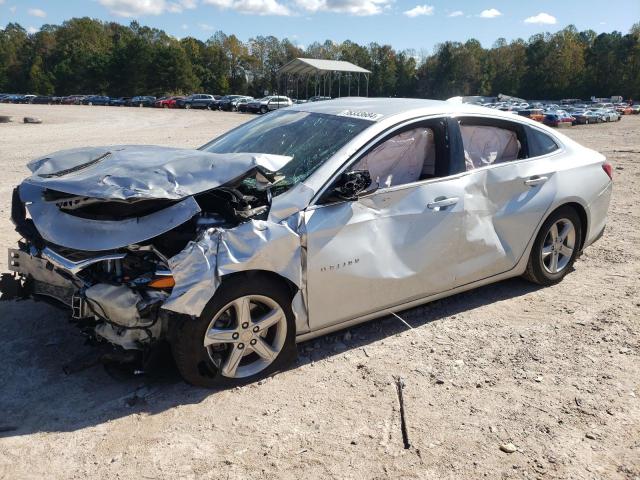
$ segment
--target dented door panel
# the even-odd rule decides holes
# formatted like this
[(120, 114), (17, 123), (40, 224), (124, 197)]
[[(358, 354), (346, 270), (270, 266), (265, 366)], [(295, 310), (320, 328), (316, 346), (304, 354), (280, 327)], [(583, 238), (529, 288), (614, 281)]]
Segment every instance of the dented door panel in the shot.
[(456, 276), (456, 284), (461, 285), (508, 271), (514, 267), (523, 254), (530, 240), (537, 231), (538, 226), (555, 198), (557, 177), (552, 157), (504, 163), (470, 172), (465, 176), (464, 197), (464, 216), (460, 255)]
[[(310, 327), (314, 330), (387, 307), (449, 289), (454, 283), (454, 267), (457, 263), (460, 230), (462, 225), (464, 199), (461, 179), (457, 178), (385, 190), (355, 201), (322, 206), (308, 210), (305, 215), (307, 266), (307, 288)], [(438, 206), (433, 203), (446, 199), (458, 199), (448, 206)]]

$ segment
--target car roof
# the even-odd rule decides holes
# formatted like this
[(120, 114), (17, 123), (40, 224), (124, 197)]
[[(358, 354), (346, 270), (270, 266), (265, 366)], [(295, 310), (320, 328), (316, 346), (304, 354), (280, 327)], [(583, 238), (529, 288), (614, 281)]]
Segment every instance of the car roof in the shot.
[(334, 115), (342, 114), (346, 111), (357, 113), (373, 114), (370, 118), (377, 120), (382, 120), (396, 116), (410, 117), (423, 115), (436, 114), (489, 114), (513, 120), (514, 114), (469, 104), (435, 100), (404, 98), (377, 98), (355, 97), (343, 97), (319, 102), (310, 102), (292, 105), (289, 109), (293, 110)]

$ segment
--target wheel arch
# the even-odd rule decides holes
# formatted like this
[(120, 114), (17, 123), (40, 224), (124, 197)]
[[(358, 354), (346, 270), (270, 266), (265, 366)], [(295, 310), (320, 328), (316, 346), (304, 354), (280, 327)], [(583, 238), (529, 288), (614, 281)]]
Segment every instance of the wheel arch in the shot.
[(554, 211), (562, 207), (567, 206), (573, 208), (576, 212), (581, 222), (581, 232), (580, 239), (579, 252), (581, 252), (585, 244), (589, 225), (589, 221), (586, 209), (583, 205), (577, 202), (569, 202), (564, 204), (557, 207)]
[(246, 270), (227, 274), (221, 277), (221, 285), (233, 278), (240, 277), (244, 277), (248, 280), (255, 280), (260, 278), (281, 284), (286, 288), (290, 295), (291, 300), (301, 289), (292, 280), (277, 273), (272, 271), (259, 269), (255, 269), (251, 270)]
[(579, 251), (581, 251), (584, 246), (587, 236), (589, 221), (589, 217), (585, 206), (577, 199), (571, 199), (556, 205), (552, 208), (549, 209), (547, 213), (541, 221), (531, 240), (531, 244), (533, 244), (546, 220), (560, 208), (569, 207), (573, 209), (577, 214), (581, 222), (581, 230)]

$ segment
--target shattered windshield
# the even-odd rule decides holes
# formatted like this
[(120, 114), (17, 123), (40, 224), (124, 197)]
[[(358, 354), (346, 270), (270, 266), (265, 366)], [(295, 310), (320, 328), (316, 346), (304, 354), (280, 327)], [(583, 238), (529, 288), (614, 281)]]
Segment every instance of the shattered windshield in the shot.
[(235, 129), (200, 148), (211, 153), (263, 153), (289, 156), (293, 159), (278, 172), (283, 178), (277, 186), (288, 188), (304, 180), (336, 152), (353, 138), (373, 123), (362, 119), (315, 113), (284, 110), (262, 116)]

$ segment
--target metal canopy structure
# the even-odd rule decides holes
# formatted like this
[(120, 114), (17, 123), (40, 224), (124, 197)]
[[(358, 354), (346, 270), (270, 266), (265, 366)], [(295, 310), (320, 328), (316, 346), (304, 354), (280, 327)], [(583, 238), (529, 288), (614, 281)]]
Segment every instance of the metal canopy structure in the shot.
[(297, 58), (282, 66), (278, 71), (278, 85), (284, 87), (284, 92), (291, 97), (295, 91), (295, 97), (300, 99), (300, 83), (304, 82), (303, 86), (306, 97), (309, 98), (309, 83), (312, 83), (314, 95), (331, 97), (337, 82), (338, 97), (342, 96), (342, 87), (345, 82), (347, 95), (351, 97), (352, 79), (355, 83), (354, 88), (358, 96), (360, 96), (361, 77), (364, 77), (365, 85), (365, 96), (368, 96), (368, 84), (370, 71), (354, 64), (346, 61), (304, 58)]

